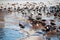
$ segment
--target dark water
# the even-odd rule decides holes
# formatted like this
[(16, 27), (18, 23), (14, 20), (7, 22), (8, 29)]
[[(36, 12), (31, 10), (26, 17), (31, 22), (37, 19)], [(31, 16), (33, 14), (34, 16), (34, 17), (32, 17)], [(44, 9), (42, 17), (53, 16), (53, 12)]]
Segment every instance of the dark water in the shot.
[(25, 35), (21, 33), (18, 32), (20, 31), (14, 30), (13, 30), (5, 28), (0, 28), (0, 40), (18, 40), (16, 39), (21, 38)]

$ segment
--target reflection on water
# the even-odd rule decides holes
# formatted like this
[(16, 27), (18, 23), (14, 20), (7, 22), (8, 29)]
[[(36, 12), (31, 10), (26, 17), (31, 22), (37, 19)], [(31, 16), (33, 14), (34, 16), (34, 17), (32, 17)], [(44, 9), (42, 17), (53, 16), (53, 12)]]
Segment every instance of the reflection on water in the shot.
[(19, 31), (15, 30), (17, 31), (5, 28), (0, 28), (0, 40), (17, 40), (18, 38), (22, 38), (24, 36), (21, 32), (20, 34)]

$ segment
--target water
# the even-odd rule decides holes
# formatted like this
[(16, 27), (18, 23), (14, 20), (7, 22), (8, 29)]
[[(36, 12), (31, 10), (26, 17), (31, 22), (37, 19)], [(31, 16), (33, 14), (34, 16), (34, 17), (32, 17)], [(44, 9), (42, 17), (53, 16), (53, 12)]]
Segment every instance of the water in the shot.
[(6, 28), (0, 28), (0, 40), (18, 40), (16, 39), (24, 37), (24, 34), (19, 32), (19, 31)]

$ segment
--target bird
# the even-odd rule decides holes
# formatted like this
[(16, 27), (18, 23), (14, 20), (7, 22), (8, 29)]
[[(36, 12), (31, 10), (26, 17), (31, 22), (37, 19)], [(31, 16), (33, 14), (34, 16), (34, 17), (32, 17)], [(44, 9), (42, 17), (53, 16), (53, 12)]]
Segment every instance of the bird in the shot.
[(21, 24), (19, 22), (19, 26), (22, 28), (26, 28)]

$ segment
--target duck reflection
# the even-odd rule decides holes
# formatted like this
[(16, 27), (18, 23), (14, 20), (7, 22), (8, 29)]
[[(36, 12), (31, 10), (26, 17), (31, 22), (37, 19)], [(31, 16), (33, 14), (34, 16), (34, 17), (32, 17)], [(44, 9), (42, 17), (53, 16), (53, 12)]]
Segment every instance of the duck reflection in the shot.
[(2, 9), (0, 9), (0, 28), (3, 28), (5, 26), (4, 23), (4, 15), (2, 11)]

